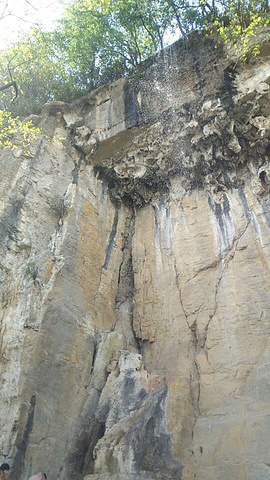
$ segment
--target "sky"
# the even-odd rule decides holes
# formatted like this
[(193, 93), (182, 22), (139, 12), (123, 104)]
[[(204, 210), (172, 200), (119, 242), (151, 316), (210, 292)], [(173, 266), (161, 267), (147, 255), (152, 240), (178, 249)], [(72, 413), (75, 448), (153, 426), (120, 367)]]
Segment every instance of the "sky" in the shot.
[(63, 1), (59, 0), (0, 0), (0, 50), (4, 49), (10, 45), (19, 38), (22, 33), (26, 32), (37, 23), (42, 25), (46, 30), (50, 30), (61, 16), (63, 9)]

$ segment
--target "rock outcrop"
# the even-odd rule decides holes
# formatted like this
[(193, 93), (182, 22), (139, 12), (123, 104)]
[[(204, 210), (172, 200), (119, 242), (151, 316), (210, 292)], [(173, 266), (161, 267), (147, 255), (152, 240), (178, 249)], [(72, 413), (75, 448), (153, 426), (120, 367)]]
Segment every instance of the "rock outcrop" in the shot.
[(0, 152), (1, 172), (1, 327), (0, 346), (1, 392), (1, 458), (12, 463), (11, 479), (24, 480), (37, 471), (46, 471), (52, 480), (69, 478), (91, 480), (267, 480), (270, 472), (269, 408), (270, 404), (269, 373), (270, 352), (269, 345), (270, 296), (269, 283), (270, 240), (269, 93), (269, 48), (265, 45), (260, 56), (244, 64), (232, 65), (220, 49), (215, 49), (210, 41), (199, 35), (177, 43), (144, 64), (135, 79), (124, 78), (71, 103), (55, 102), (45, 105), (42, 115), (34, 120), (43, 128), (43, 134), (30, 148), (30, 155), (4, 150)]

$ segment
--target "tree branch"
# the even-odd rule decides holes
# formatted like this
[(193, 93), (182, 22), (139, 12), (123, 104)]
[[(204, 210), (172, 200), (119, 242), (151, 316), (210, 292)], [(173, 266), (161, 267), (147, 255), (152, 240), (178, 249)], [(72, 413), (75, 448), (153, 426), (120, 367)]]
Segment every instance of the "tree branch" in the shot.
[(4, 7), (0, 16), (0, 20), (5, 17), (9, 15), (9, 13), (5, 14), (7, 13), (5, 13), (7, 8), (8, 8), (8, 0), (6, 0), (5, 6)]
[(0, 87), (0, 92), (10, 88), (14, 88), (14, 92), (15, 92), (14, 96), (11, 100), (12, 103), (14, 103), (14, 102), (18, 96), (18, 87), (16, 81), (13, 81), (5, 85)]
[(35, 10), (37, 11), (38, 10), (33, 4), (32, 6), (32, 2), (31, 4), (29, 0), (25, 0), (25, 2)]

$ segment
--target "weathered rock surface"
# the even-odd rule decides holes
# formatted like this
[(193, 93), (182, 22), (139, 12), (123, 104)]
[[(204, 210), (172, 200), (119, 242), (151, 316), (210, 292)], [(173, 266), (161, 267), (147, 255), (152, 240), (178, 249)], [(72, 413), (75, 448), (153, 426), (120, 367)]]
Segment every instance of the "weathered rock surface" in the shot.
[(1, 458), (12, 463), (11, 478), (24, 480), (37, 471), (47, 471), (51, 479), (82, 478), (86, 480), (159, 480), (267, 480), (270, 472), (269, 410), (270, 406), (269, 369), (270, 298), (269, 281), (270, 242), (269, 91), (269, 50), (265, 47), (257, 60), (235, 67), (206, 40), (195, 38), (177, 43), (144, 65), (137, 79), (124, 79), (100, 89), (69, 105), (61, 102), (46, 105), (39, 121), (45, 132), (31, 149), (31, 156), (4, 151), (0, 153), (1, 177), (0, 229), (1, 243), (1, 327), (0, 346), (1, 392)]

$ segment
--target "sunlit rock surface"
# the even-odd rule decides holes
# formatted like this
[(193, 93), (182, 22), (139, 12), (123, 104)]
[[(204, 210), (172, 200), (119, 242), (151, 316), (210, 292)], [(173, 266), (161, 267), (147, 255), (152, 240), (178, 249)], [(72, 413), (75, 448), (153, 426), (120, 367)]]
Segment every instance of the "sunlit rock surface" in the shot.
[(197, 36), (174, 45), (146, 63), (133, 79), (122, 79), (70, 104), (55, 102), (45, 106), (39, 122), (45, 133), (30, 148), (30, 156), (21, 151), (1, 151), (1, 225), (1, 331), (0, 344), (1, 392), (1, 459), (12, 464), (11, 479), (24, 480), (37, 471), (46, 471), (51, 479), (120, 480), (267, 480), (270, 474), (269, 322), (270, 318), (269, 263), (270, 258), (269, 75), (269, 50), (264, 46), (261, 56), (247, 64), (234, 65), (207, 40)]

